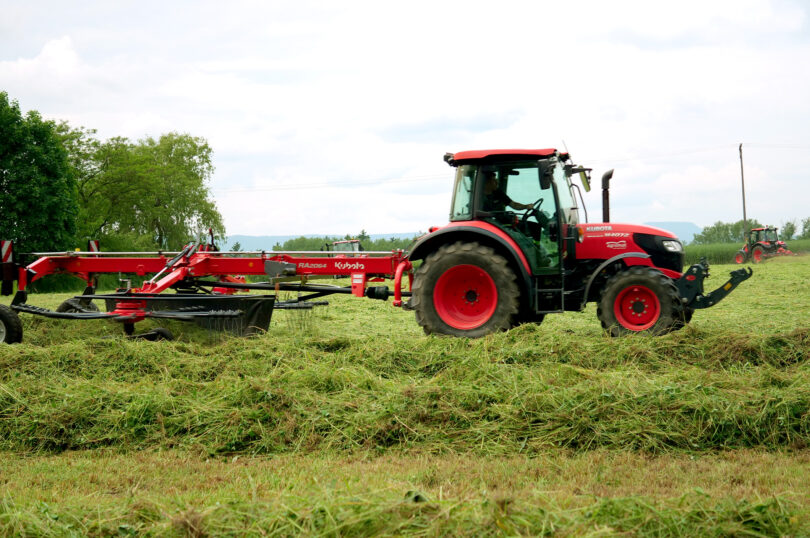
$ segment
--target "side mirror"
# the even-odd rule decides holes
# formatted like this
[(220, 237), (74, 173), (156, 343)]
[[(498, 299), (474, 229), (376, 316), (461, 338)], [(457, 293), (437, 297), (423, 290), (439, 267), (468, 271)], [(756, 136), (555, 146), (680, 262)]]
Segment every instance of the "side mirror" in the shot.
[(586, 192), (590, 192), (591, 189), (590, 184), (590, 179), (586, 171), (581, 171), (579, 175), (580, 175), (580, 180), (582, 184), (584, 189)]
[(569, 178), (576, 174), (579, 174), (580, 181), (583, 187), (586, 192), (590, 192), (591, 188), (590, 183), (590, 173), (592, 169), (590, 168), (581, 167), (570, 164), (566, 164), (565, 169), (566, 173)]
[(552, 176), (549, 170), (540, 170), (540, 182), (541, 190), (546, 190), (551, 188), (552, 180)]

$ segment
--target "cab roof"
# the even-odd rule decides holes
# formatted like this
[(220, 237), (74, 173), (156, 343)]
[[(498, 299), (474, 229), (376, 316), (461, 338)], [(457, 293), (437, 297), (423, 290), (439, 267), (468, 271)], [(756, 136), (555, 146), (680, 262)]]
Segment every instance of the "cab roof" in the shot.
[[(545, 149), (500, 149), (480, 150), (464, 151), (453, 154), (448, 152), (444, 158), (447, 163), (454, 166), (460, 161), (483, 160), (499, 160), (509, 158), (526, 158), (551, 157), (559, 152), (553, 148), (547, 148)], [(569, 157), (567, 153), (563, 152), (559, 154), (563, 160), (567, 160)]]

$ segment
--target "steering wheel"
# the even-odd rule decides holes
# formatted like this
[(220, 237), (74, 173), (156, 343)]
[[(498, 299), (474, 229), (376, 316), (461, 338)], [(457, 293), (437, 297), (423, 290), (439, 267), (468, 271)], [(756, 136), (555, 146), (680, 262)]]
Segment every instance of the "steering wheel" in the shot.
[(520, 228), (525, 230), (528, 219), (531, 215), (535, 215), (539, 223), (541, 220), (542, 214), (539, 209), (545, 199), (541, 198), (532, 204), (532, 205), (523, 215), (520, 222)]

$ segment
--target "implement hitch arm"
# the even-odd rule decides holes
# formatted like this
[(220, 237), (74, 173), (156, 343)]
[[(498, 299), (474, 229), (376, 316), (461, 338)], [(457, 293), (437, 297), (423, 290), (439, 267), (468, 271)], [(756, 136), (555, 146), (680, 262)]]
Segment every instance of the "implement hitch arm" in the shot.
[(753, 272), (752, 268), (743, 268), (732, 271), (727, 282), (713, 291), (707, 294), (703, 292), (703, 282), (709, 275), (709, 265), (704, 257), (700, 262), (691, 266), (676, 282), (683, 304), (694, 309), (708, 308), (718, 303), (736, 288), (739, 284), (752, 276)]

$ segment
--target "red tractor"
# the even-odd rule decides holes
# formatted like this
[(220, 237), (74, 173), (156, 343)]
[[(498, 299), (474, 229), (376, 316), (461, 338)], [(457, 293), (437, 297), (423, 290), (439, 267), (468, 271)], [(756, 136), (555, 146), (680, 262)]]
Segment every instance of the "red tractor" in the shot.
[(759, 263), (770, 257), (794, 254), (787, 247), (784, 241), (779, 240), (776, 227), (768, 226), (769, 227), (752, 228), (747, 237), (747, 241), (743, 246), (735, 255), (734, 261), (738, 264), (749, 262)]
[(673, 233), (652, 227), (608, 222), (608, 186), (613, 170), (602, 176), (604, 221), (600, 223), (582, 223), (580, 217), (582, 195), (572, 178), (580, 177), (584, 188), (589, 191), (589, 169), (573, 165), (568, 154), (553, 149), (468, 151), (445, 155), (445, 161), (456, 170), (449, 225), (432, 229), (410, 248), (409, 261), (423, 260), (415, 273), (410, 302), (405, 306), (415, 311), (416, 319), (426, 333), (478, 337), (525, 322), (541, 322), (548, 313), (583, 310), (588, 302), (598, 303), (597, 314), (604, 329), (614, 336), (637, 332), (660, 334), (681, 328), (691, 319), (694, 310), (713, 306), (753, 273), (742, 269), (732, 272), (729, 281), (713, 292), (703, 293), (703, 281), (708, 275), (708, 263), (704, 260), (683, 272), (683, 245)]

